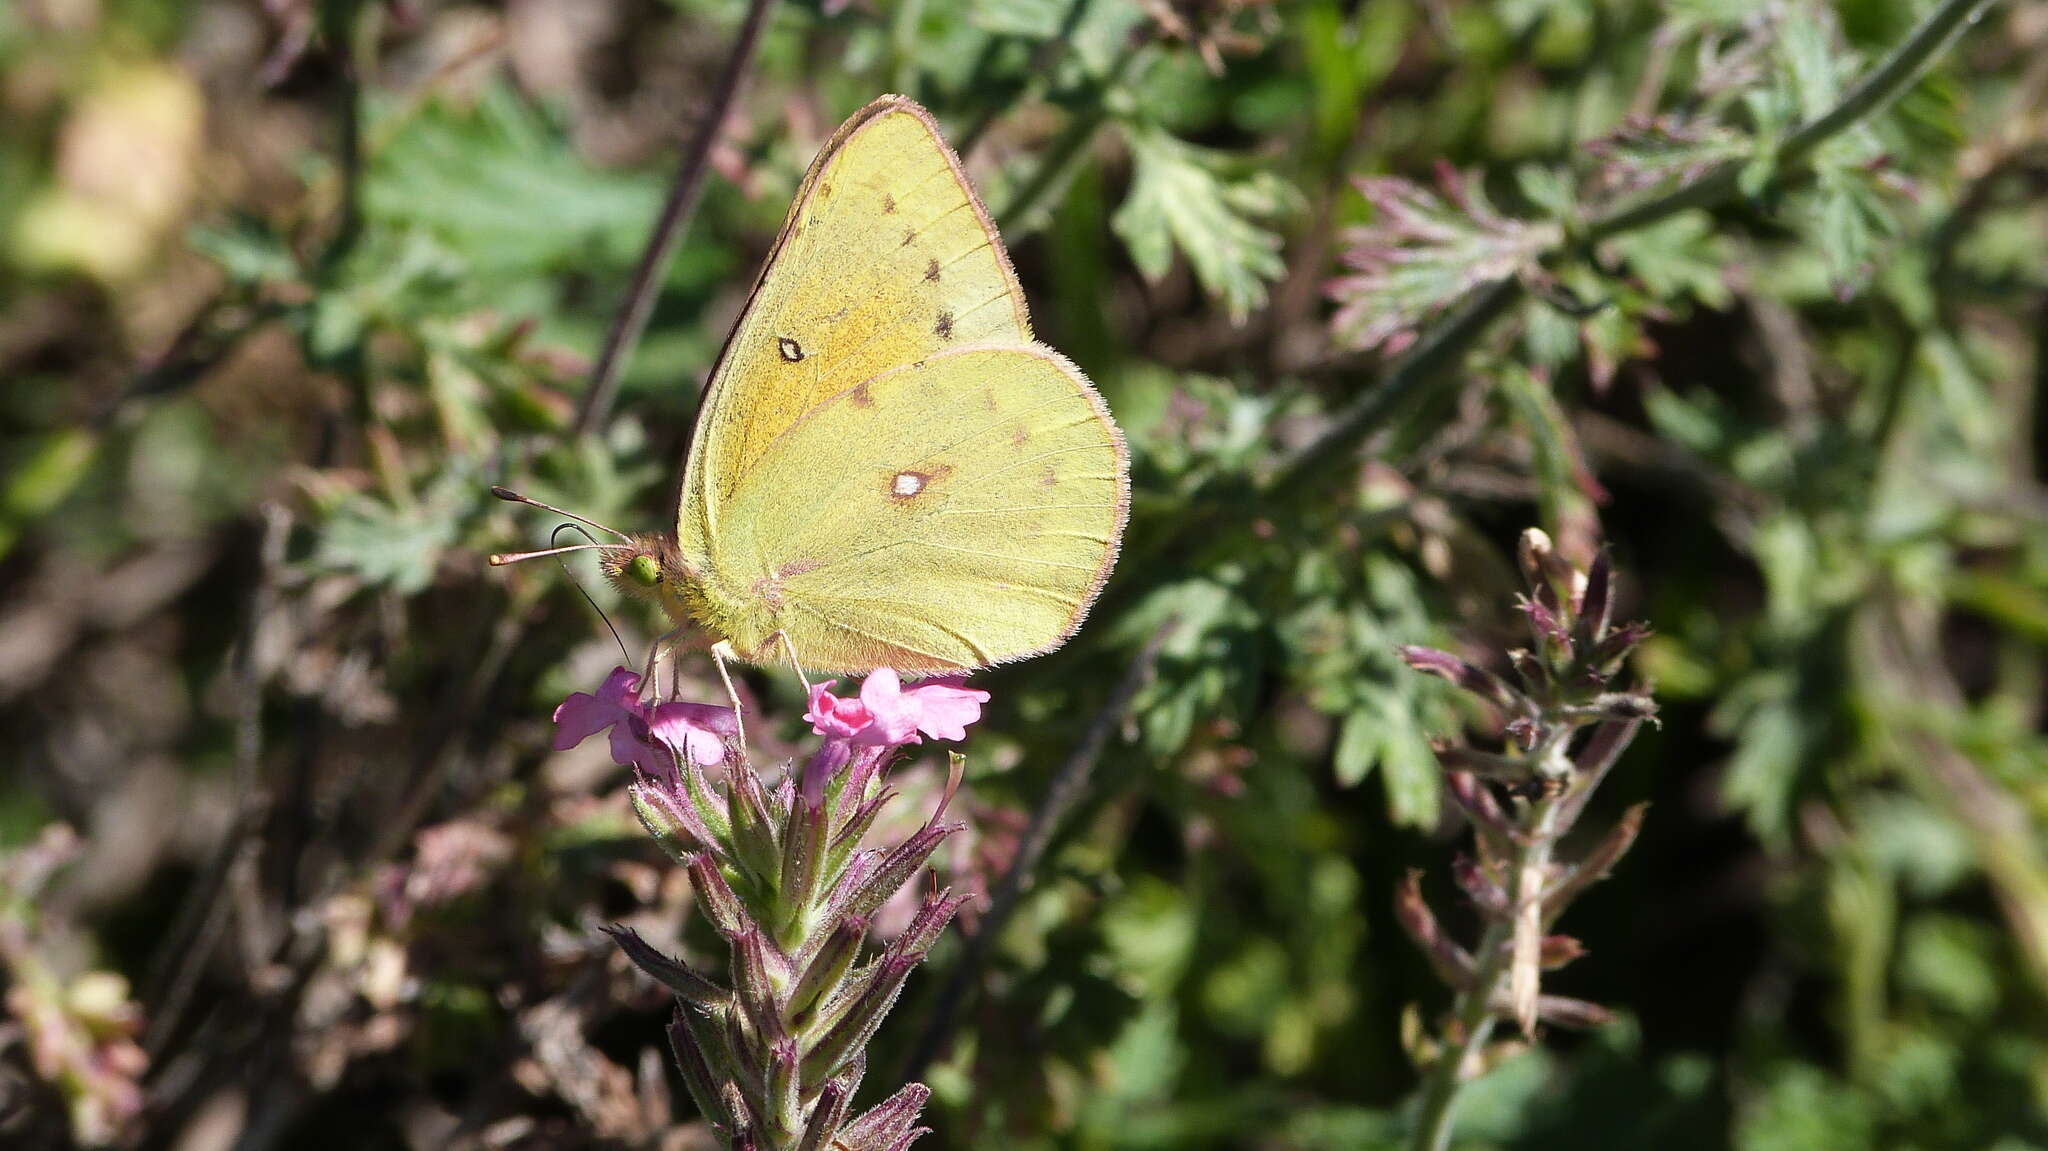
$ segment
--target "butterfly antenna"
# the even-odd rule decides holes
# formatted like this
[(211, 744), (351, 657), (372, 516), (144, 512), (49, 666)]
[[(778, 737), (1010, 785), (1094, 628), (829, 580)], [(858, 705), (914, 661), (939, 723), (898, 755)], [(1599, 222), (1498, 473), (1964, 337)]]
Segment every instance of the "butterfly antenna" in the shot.
[[(603, 622), (619, 647), (624, 662), (629, 664), (633, 661), (630, 653), (609, 617), (577, 579), (564, 560), (558, 560), (570, 583), (586, 601)], [(575, 524), (563, 524), (557, 526), (551, 534), (551, 543), (558, 538), (561, 531), (568, 530), (578, 532), (592, 541), (589, 545), (579, 545), (552, 549), (532, 555), (560, 555), (567, 552), (587, 550), (592, 547), (602, 549), (610, 546), (597, 544), (587, 531)]]
[(533, 551), (513, 553), (494, 553), (487, 558), (490, 566), (504, 566), (529, 560), (561, 555), (567, 553), (588, 550), (611, 550), (619, 545), (593, 543), (571, 545)]
[(528, 505), (561, 515), (577, 522), (610, 534), (624, 541), (630, 542), (631, 538), (628, 534), (590, 519), (521, 494), (502, 486), (493, 485), (490, 489), (491, 494), (500, 500)]

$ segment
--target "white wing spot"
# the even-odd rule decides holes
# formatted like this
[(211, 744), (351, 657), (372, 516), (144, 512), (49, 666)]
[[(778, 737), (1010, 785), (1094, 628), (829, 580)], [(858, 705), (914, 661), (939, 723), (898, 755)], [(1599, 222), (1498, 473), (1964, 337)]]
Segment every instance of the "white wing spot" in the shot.
[(893, 479), (892, 491), (895, 496), (902, 498), (914, 497), (923, 490), (926, 478), (916, 473), (906, 472), (897, 474)]

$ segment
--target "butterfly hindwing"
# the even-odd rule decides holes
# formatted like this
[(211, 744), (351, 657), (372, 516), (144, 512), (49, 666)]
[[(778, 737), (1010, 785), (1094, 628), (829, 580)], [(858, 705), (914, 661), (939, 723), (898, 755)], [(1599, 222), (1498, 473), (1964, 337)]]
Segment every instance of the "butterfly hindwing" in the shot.
[(978, 667), (1038, 653), (1071, 636), (1111, 567), (1128, 505), (1124, 445), (1099, 398), (1072, 364), (1040, 345), (959, 349), (887, 372), (817, 404), (765, 451), (735, 492), (714, 558), (721, 587), (706, 590), (736, 607), (727, 632), (742, 654), (761, 650), (776, 629), (786, 631), (807, 665), (830, 671), (892, 667), (911, 673)]

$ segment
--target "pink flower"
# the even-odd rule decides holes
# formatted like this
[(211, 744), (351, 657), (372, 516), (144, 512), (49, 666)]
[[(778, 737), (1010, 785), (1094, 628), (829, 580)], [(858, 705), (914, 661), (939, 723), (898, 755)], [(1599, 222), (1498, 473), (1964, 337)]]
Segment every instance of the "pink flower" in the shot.
[(836, 679), (812, 686), (810, 707), (804, 716), (817, 734), (863, 746), (893, 746), (922, 742), (918, 732), (936, 739), (959, 740), (965, 737), (965, 727), (980, 717), (980, 705), (990, 699), (989, 692), (964, 688), (957, 678), (924, 681), (904, 688), (895, 670), (884, 668), (872, 672), (863, 682), (857, 699), (834, 696), (830, 691)]
[(698, 765), (718, 764), (725, 756), (725, 739), (738, 735), (737, 721), (732, 709), (692, 703), (668, 703), (649, 708), (637, 701), (640, 676), (623, 667), (615, 668), (595, 695), (573, 692), (553, 713), (558, 729), (552, 746), (557, 750), (568, 750), (600, 731), (610, 729), (610, 751), (615, 762), (650, 775), (663, 775), (671, 769), (674, 756), (687, 756)]
[(719, 763), (726, 757), (727, 741), (739, 737), (739, 727), (733, 708), (685, 702), (672, 702), (655, 706), (648, 717), (647, 724), (651, 734), (679, 755), (685, 755), (698, 766), (708, 766)]

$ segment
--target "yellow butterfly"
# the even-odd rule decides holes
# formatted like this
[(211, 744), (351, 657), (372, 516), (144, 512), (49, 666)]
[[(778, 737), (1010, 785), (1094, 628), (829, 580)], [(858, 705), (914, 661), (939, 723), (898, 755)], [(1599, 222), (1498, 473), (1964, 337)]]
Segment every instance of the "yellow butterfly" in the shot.
[(692, 622), (718, 639), (713, 653), (761, 663), (781, 657), (821, 671), (939, 673), (977, 668), (1051, 651), (1075, 632), (1112, 568), (1128, 511), (1128, 458), (1122, 437), (1101, 398), (1073, 363), (1033, 339), (1023, 295), (995, 227), (929, 112), (904, 96), (882, 96), (843, 123), (811, 166), (753, 291), (713, 370), (696, 420), (674, 533), (619, 535), (625, 543), (601, 545), (605, 572), (623, 591), (657, 601), (679, 626)]

